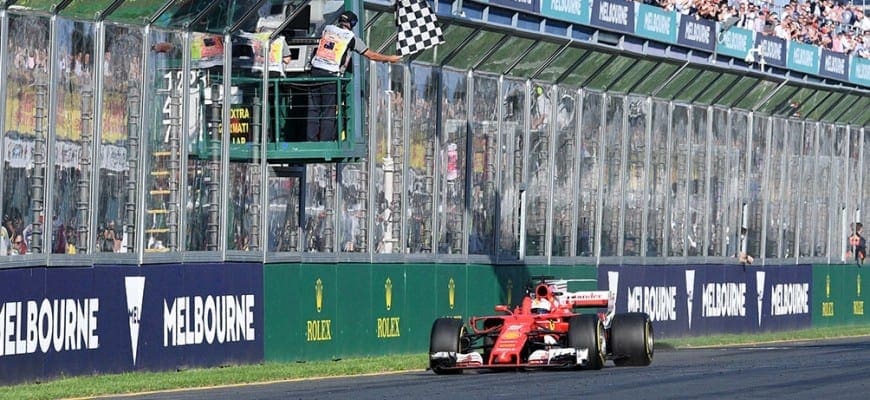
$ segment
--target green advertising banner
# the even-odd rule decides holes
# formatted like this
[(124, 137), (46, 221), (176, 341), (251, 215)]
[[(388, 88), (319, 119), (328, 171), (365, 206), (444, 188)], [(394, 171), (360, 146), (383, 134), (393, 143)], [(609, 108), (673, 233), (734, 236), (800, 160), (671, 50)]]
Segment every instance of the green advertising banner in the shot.
[(716, 51), (720, 54), (726, 55), (742, 59), (745, 58), (754, 44), (754, 31), (736, 27), (731, 27), (719, 35), (716, 47)]
[[(428, 350), (428, 344), (431, 326), (434, 319), (438, 314), (436, 300), (440, 286), (436, 285), (437, 266), (430, 264), (404, 264), (404, 269), (406, 297), (404, 307), (406, 311), (403, 322), (403, 332), (407, 337), (403, 340), (407, 340), (407, 351), (416, 352), (424, 352)], [(379, 267), (375, 266), (375, 274), (379, 273)]]
[(666, 43), (676, 43), (678, 27), (677, 24), (677, 14), (663, 9), (659, 7), (645, 4), (639, 4), (635, 31), (638, 36), (660, 41)]
[(854, 55), (850, 57), (850, 63), (849, 80), (856, 84), (862, 85), (866, 87), (870, 87), (870, 60)]
[(301, 359), (302, 345), (305, 341), (306, 334), (305, 330), (300, 329), (290, 315), (300, 315), (298, 287), (292, 285), (299, 281), (299, 272), (302, 267), (297, 264), (266, 264), (264, 268), (264, 277), (268, 276), (268, 279), (264, 279), (264, 340), (265, 344), (264, 359), (278, 361), (296, 361)]
[(511, 296), (508, 290), (513, 287), (511, 276), (511, 271), (519, 269), (508, 266), (477, 265), (470, 265), (468, 268), (468, 279), (469, 285), (466, 290), (467, 294), (466, 298), (468, 303), (467, 309), (468, 315), (463, 316), (464, 320), (470, 315), (493, 314), (495, 304), (506, 304)]
[[(418, 310), (411, 309), (409, 300), (415, 293), (421, 293), (425, 291), (410, 291), (406, 271), (408, 267), (403, 264), (383, 264), (371, 267), (371, 297), (369, 303), (363, 303), (361, 299), (353, 304), (360, 308), (363, 304), (370, 304), (371, 316), (363, 324), (366, 340), (360, 343), (364, 349), (370, 349), (372, 354), (406, 353), (414, 350), (419, 351), (419, 346), (413, 347), (421, 339), (419, 329), (415, 329), (413, 316)], [(356, 316), (352, 313), (342, 316), (352, 319)]]
[(820, 48), (816, 46), (801, 43), (789, 40), (787, 52), (787, 67), (793, 70), (819, 75), (820, 52)]
[(844, 325), (865, 324), (870, 323), (864, 312), (864, 300), (870, 289), (865, 281), (869, 274), (865, 274), (864, 270), (854, 265), (844, 264), (846, 265), (817, 265), (813, 266), (812, 313), (812, 322), (814, 327), (824, 327)]
[[(550, 276), (556, 279), (594, 279), (597, 275), (596, 267), (557, 266), (433, 264), (273, 264), (264, 266), (265, 330), (265, 360), (273, 361), (325, 360), (361, 356), (425, 352), (428, 348), (431, 327), (436, 318), (446, 316), (467, 320), (471, 316), (492, 315), (496, 304), (519, 305), (527, 287), (535, 276)], [(570, 290), (594, 290), (597, 283), (582, 281)]]
[(435, 296), (433, 299), (436, 305), (435, 313), (437, 314), (433, 317), (452, 317), (464, 319), (467, 315), (468, 298), (466, 288), (467, 280), (467, 266), (458, 264), (438, 264), (430, 267), (436, 269), (435, 280)]
[(344, 331), (346, 327), (338, 317), (340, 294), (337, 272), (338, 266), (330, 264), (302, 264), (296, 282), (287, 282), (287, 289), (295, 292), (295, 298), (289, 299), (298, 303), (298, 314), (289, 316), (293, 322), (291, 326), (292, 332), (303, 332), (301, 347), (300, 359), (332, 359), (339, 358), (340, 353), (336, 343), (338, 339), (337, 333)]
[(586, 25), (590, 25), (590, 18), (591, 6), (589, 0), (541, 0), (541, 14), (545, 16)]
[(380, 354), (371, 347), (378, 343), (377, 337), (388, 338), (400, 338), (399, 314), (393, 312), (391, 303), (389, 312), (385, 310), (387, 306), (383, 286), (379, 287), (373, 283), (372, 276), (373, 269), (371, 264), (342, 264), (337, 267), (337, 277), (334, 295), (336, 302), (336, 317), (332, 324), (335, 329), (331, 338), (336, 349), (336, 353), (343, 357), (351, 355), (356, 356), (364, 356)]

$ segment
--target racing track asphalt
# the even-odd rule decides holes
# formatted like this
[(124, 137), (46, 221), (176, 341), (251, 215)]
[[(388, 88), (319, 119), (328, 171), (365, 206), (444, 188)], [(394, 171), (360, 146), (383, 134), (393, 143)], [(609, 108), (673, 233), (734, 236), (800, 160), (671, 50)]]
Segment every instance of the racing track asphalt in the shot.
[(870, 399), (870, 337), (698, 349), (656, 349), (653, 364), (648, 367), (615, 367), (609, 362), (601, 371), (580, 371), (466, 372), (462, 375), (438, 376), (429, 371), (415, 371), (384, 375), (319, 379), (159, 393), (119, 397), (126, 400), (202, 399), (225, 400), (254, 399), (262, 400), (317, 399), (363, 400), (368, 399), (605, 399), (609, 400), (672, 399)]

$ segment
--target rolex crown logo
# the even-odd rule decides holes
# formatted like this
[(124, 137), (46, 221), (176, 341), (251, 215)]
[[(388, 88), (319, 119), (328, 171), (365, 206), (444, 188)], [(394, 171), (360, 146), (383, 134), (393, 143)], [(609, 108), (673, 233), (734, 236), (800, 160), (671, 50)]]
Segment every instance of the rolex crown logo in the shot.
[(321, 279), (318, 278), (315, 283), (315, 290), (316, 310), (318, 313), (321, 312), (323, 303), (323, 285)]
[(449, 307), (451, 310), (454, 309), (455, 305), (455, 283), (453, 279), (454, 278), (450, 278), (448, 285), (448, 293)]
[(830, 297), (831, 287), (831, 278), (829, 273), (827, 276), (826, 274), (826, 298), (828, 298)]
[(386, 310), (390, 312), (392, 305), (392, 283), (390, 278), (388, 277), (385, 282), (385, 302)]

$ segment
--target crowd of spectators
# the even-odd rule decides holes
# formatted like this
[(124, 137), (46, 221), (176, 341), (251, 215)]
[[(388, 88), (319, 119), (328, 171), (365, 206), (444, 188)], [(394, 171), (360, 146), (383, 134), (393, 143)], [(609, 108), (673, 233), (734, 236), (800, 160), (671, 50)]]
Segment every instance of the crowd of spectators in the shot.
[(642, 0), (646, 3), (655, 5), (687, 15), (693, 15), (721, 22), (725, 28), (735, 26), (751, 30), (766, 35), (774, 35), (783, 39), (819, 46), (835, 52), (870, 58), (870, 17), (865, 16), (862, 7), (843, 0), (792, 0), (784, 4), (776, 4), (762, 0)]

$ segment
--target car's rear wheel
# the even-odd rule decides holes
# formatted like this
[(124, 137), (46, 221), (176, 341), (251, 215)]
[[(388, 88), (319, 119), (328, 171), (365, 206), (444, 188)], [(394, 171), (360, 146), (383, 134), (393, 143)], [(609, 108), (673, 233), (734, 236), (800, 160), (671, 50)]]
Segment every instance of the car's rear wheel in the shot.
[(646, 313), (625, 313), (614, 315), (610, 327), (612, 356), (615, 366), (649, 366), (653, 360), (654, 342), (653, 327)]
[(584, 314), (571, 317), (569, 321), (568, 342), (569, 347), (577, 349), (588, 349), (588, 353), (589, 359), (586, 368), (598, 370), (602, 368), (605, 360), (603, 327), (601, 321), (597, 315), (588, 315)]
[[(461, 343), (465, 328), (462, 321), (454, 318), (439, 318), (433, 324), (430, 337), (430, 354), (441, 352), (456, 353), (461, 353)], [(430, 355), (430, 368), (437, 374), (456, 374), (461, 373), (461, 369), (451, 369), (456, 363), (455, 358), (451, 359), (432, 359)]]

